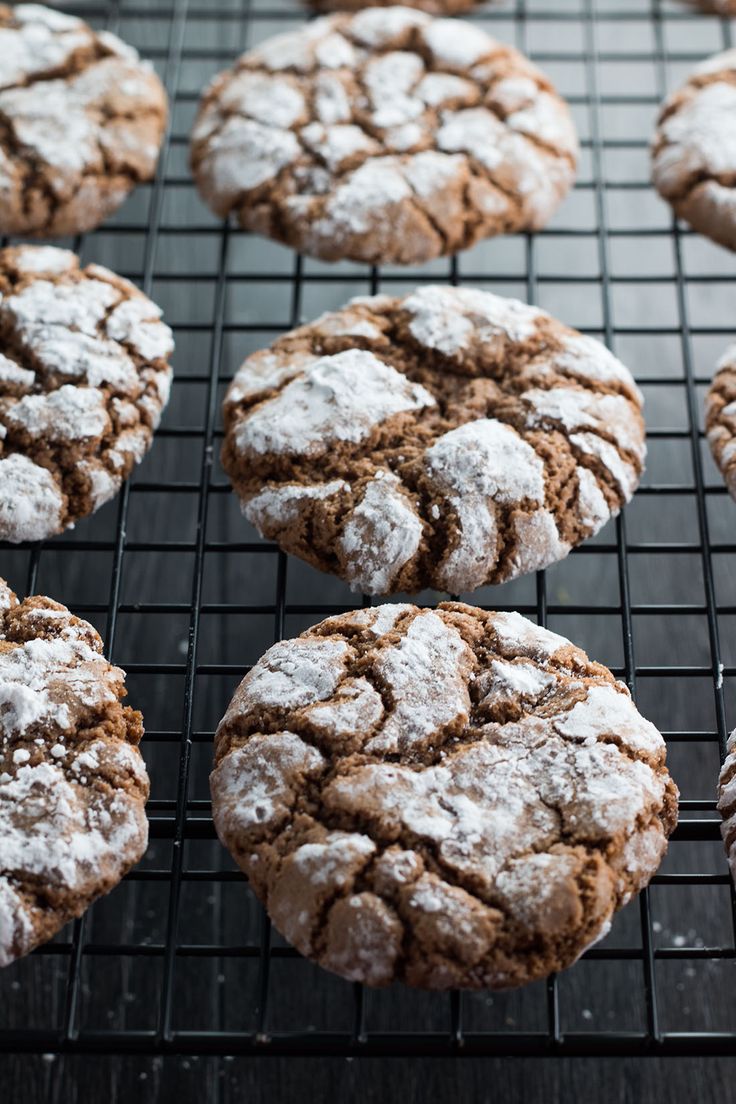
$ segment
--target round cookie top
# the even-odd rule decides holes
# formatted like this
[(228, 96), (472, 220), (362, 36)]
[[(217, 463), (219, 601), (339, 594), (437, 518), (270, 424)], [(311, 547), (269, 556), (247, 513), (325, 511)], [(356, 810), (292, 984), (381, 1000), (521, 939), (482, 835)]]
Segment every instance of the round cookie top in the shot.
[(52, 247), (21, 246), (0, 251), (0, 541), (38, 541), (65, 529), (115, 495), (122, 482), (147, 451), (169, 395), (172, 371), (167, 360), (174, 347), (170, 329), (161, 321), (161, 310), (128, 281), (95, 264), (81, 268), (76, 254)]
[(0, 5), (0, 113), (4, 123), (0, 139), (0, 234), (55, 236), (74, 234), (94, 228), (119, 207), (136, 183), (153, 177), (167, 116), (167, 98), (161, 83), (149, 65), (140, 61), (137, 52), (106, 31), (94, 31), (81, 20), (36, 4)]
[(665, 745), (656, 728), (639, 715), (625, 687), (568, 641), (512, 613), (489, 613), (462, 604), (444, 603), (434, 610), (388, 604), (329, 618), (302, 635), (273, 646), (242, 681), (216, 733), (216, 767), (210, 778), (217, 833), (248, 877), (279, 931), (305, 955), (349, 979), (380, 986), (398, 980), (426, 988), (514, 986), (566, 967), (608, 930), (612, 914), (649, 880), (659, 864), (676, 821), (676, 789), (665, 768)]
[(668, 97), (661, 110), (652, 147), (653, 181), (661, 195), (670, 202), (676, 214), (698, 231), (727, 247), (736, 249), (736, 188), (733, 183), (736, 172), (736, 48), (707, 59), (696, 67), (684, 85)]
[(240, 57), (233, 69), (219, 75), (205, 91), (192, 135), (192, 165), (201, 195), (220, 217), (234, 213), (243, 227), (278, 239), (299, 250), (327, 260), (344, 258), (375, 263), (417, 263), (467, 247), (488, 235), (543, 227), (574, 181), (578, 143), (568, 109), (545, 76), (522, 55), (469, 23), (435, 18), (407, 7), (378, 7), (321, 18), (292, 33), (276, 37)]
[(71, 919), (80, 915), (96, 897), (111, 890), (146, 850), (148, 829), (144, 808), (148, 793), (148, 778), (137, 745), (143, 732), (141, 714), (120, 703), (125, 694), (124, 673), (104, 659), (100, 637), (92, 626), (72, 615), (64, 606), (42, 596), (20, 602), (0, 578), (0, 867), (0, 967), (49, 939)]
[(731, 496), (736, 500), (736, 345), (731, 345), (719, 362), (705, 401), (705, 425), (706, 435), (715, 461), (723, 477)]
[(562, 325), (540, 309), (474, 289), (426, 286), (403, 298), (355, 298), (344, 308), (279, 338), (270, 348), (247, 357), (231, 385), (224, 404), (225, 438), (222, 460), (248, 518), (264, 536), (317, 567), (340, 575), (355, 589), (376, 594), (434, 588), (456, 594), (542, 568), (564, 557), (574, 545), (595, 533), (632, 496), (642, 470), (645, 451), (640, 395), (628, 370), (601, 344)]

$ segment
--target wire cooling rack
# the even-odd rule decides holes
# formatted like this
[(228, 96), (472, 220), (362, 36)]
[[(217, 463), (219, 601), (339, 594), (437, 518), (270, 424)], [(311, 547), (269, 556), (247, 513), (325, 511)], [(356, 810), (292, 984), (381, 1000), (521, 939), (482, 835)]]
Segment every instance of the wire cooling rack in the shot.
[[(296, 0), (112, 0), (71, 9), (121, 34), (156, 62), (174, 106), (158, 175), (100, 232), (72, 243), (82, 254), (128, 275), (161, 304), (178, 337), (173, 397), (152, 452), (116, 501), (63, 537), (42, 545), (0, 549), (0, 568), (20, 593), (47, 592), (98, 625), (112, 659), (127, 668), (130, 702), (144, 710), (147, 732), (143, 748), (152, 778), (151, 845), (143, 862), (116, 890), (46, 946), (0, 975), (0, 1050), (7, 1052), (169, 1055), (679, 1055), (736, 1053), (734, 908), (713, 797), (728, 726), (736, 716), (736, 512), (704, 448), (699, 411), (713, 365), (732, 335), (735, 258), (679, 226), (649, 188), (647, 145), (659, 101), (698, 59), (731, 44), (731, 25), (673, 0), (508, 0), (474, 13), (473, 20), (532, 54), (572, 104), (584, 146), (578, 186), (549, 228), (537, 236), (504, 238), (415, 271), (320, 264), (216, 222), (197, 200), (187, 168), (187, 137), (202, 84), (244, 48), (303, 20)], [(549, 572), (478, 592), (470, 599), (489, 608), (520, 610), (570, 637), (628, 682), (641, 708), (666, 734), (671, 767), (682, 792), (681, 819), (664, 865), (649, 889), (619, 914), (608, 937), (565, 974), (508, 994), (421, 994), (399, 987), (373, 993), (347, 984), (304, 961), (273, 932), (243, 879), (214, 837), (207, 788), (213, 730), (243, 672), (272, 642), (361, 601), (343, 586), (263, 543), (241, 517), (219, 466), (221, 394), (244, 355), (300, 321), (358, 294), (384, 289), (399, 292), (427, 279), (478, 285), (538, 303), (605, 342), (632, 367), (646, 396), (650, 455), (644, 483), (626, 514)]]

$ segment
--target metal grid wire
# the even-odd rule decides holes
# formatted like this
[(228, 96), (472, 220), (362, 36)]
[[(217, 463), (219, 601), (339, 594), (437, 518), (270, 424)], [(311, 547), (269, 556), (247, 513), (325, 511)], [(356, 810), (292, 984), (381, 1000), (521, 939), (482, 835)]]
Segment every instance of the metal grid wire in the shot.
[[(116, 501), (63, 537), (44, 545), (0, 549), (0, 569), (21, 593), (47, 592), (98, 625), (110, 657), (127, 669), (131, 703), (144, 710), (147, 732), (143, 748), (152, 778), (151, 844), (144, 861), (121, 885), (54, 941), (0, 976), (0, 1051), (43, 1053), (246, 1055), (477, 1055), (733, 1054), (736, 1050), (734, 908), (712, 795), (729, 725), (735, 717), (736, 513), (704, 447), (699, 411), (713, 365), (731, 335), (734, 258), (677, 225), (649, 188), (647, 145), (659, 101), (697, 60), (731, 44), (731, 26), (674, 0), (507, 0), (474, 13), (473, 20), (525, 50), (549, 73), (572, 105), (584, 145), (579, 184), (545, 232), (484, 243), (462, 256), (413, 271), (320, 264), (216, 222), (198, 201), (186, 165), (188, 133), (201, 85), (242, 49), (304, 19), (296, 0), (93, 0), (72, 9), (93, 23), (117, 31), (155, 61), (174, 105), (158, 174), (104, 229), (72, 244), (84, 255), (125, 273), (163, 306), (177, 337), (173, 397), (152, 452)], [(618, 915), (610, 935), (565, 974), (508, 994), (421, 994), (399, 987), (372, 993), (338, 980), (301, 959), (275, 935), (247, 885), (213, 835), (207, 788), (213, 730), (236, 683), (270, 643), (357, 603), (345, 587), (261, 542), (240, 515), (218, 464), (222, 392), (244, 355), (300, 321), (368, 290), (404, 290), (427, 279), (481, 286), (538, 303), (606, 343), (632, 367), (647, 398), (650, 458), (644, 484), (623, 516), (549, 572), (478, 592), (469, 599), (487, 608), (517, 609), (573, 639), (627, 681), (641, 708), (665, 733), (673, 772), (682, 792), (681, 819), (666, 861), (650, 888)]]

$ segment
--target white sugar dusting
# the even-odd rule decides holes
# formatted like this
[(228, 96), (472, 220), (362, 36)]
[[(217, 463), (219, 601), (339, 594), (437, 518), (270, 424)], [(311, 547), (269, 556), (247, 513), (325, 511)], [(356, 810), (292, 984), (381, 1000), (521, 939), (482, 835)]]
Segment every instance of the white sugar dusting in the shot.
[(265, 536), (275, 535), (281, 529), (296, 522), (301, 517), (307, 518), (316, 502), (327, 500), (340, 492), (349, 490), (349, 485), (341, 480), (334, 480), (327, 483), (318, 485), (288, 484), (267, 487), (243, 504), (243, 512), (247, 518)]
[(483, 583), (495, 566), (497, 559), (497, 523), (494, 503), (506, 504), (526, 499), (538, 504), (544, 500), (544, 466), (534, 451), (512, 428), (492, 419), (478, 419), (449, 432), (438, 439), (425, 455), (427, 474), (438, 495), (444, 496), (455, 514), (461, 537), (447, 555), (441, 570), (443, 585), (453, 593), (472, 590)]
[(417, 552), (422, 534), (422, 525), (408, 495), (400, 489), (400, 480), (391, 473), (380, 471), (368, 484), (358, 505), (351, 512), (339, 538), (339, 546), (345, 558), (346, 577), (352, 588), (370, 594), (384, 593), (391, 589), (399, 573)]
[(28, 874), (50, 888), (83, 894), (103, 876), (105, 868), (121, 873), (131, 848), (141, 851), (141, 837), (145, 836), (145, 820), (137, 799), (120, 790), (110, 798), (90, 790), (87, 798), (69, 781), (60, 767), (46, 763), (21, 767), (11, 781), (0, 784), (0, 831), (3, 841), (2, 867), (4, 872)]
[(537, 320), (546, 317), (542, 311), (516, 300), (503, 298), (477, 289), (429, 286), (418, 289), (403, 301), (402, 308), (412, 315), (410, 326), (411, 333), (419, 343), (448, 355), (453, 355), (475, 344), (480, 345), (500, 336), (514, 342), (523, 341), (534, 333)]
[(424, 746), (445, 726), (452, 724), (462, 725), (467, 718), (470, 705), (467, 682), (472, 656), (456, 630), (446, 624), (433, 612), (425, 611), (414, 617), (401, 641), (380, 651), (375, 664), (378, 673), (391, 689), (395, 705), (383, 728), (366, 746), (368, 752), (391, 752)]
[(325, 699), (333, 693), (343, 675), (351, 653), (349, 646), (343, 641), (317, 638), (300, 638), (280, 642), (271, 647), (238, 687), (229, 711), (236, 713), (246, 708), (292, 708), (306, 705)]
[(331, 443), (342, 441), (356, 443), (366, 438), (374, 428), (394, 414), (434, 405), (436, 400), (422, 387), (417, 385), (367, 351), (354, 349), (322, 358), (306, 368), (302, 375), (288, 384), (275, 398), (266, 401), (247, 413), (235, 430), (235, 445), (244, 452), (320, 455), (327, 451)]
[(321, 754), (290, 731), (267, 735), (254, 735), (246, 745), (228, 754), (212, 773), (210, 781), (213, 798), (213, 812), (217, 831), (225, 841), (233, 834), (275, 824), (286, 815), (294, 794), (294, 787), (303, 778), (319, 773), (324, 764)]
[(0, 539), (17, 542), (41, 540), (61, 529), (65, 500), (58, 485), (50, 472), (18, 452), (0, 457)]

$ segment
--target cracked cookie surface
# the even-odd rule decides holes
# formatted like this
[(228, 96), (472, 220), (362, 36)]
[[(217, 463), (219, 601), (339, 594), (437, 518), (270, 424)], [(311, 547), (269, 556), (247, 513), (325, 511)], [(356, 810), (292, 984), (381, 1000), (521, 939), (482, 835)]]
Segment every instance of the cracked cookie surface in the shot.
[(402, 298), (360, 298), (278, 339), (271, 347), (246, 358), (225, 398), (223, 464), (251, 522), (266, 537), (320, 569), (335, 573), (365, 593), (415, 592), (428, 586), (456, 595), (542, 568), (564, 557), (572, 547), (593, 534), (634, 494), (646, 456), (640, 394), (628, 370), (601, 344), (566, 327), (535, 307), (474, 289), (425, 286)]
[(161, 310), (128, 281), (95, 264), (81, 268), (75, 253), (53, 247), (23, 246), (0, 251), (0, 541), (41, 540), (63, 530), (110, 499), (147, 451), (169, 395), (172, 374), (168, 359), (173, 349), (172, 333), (161, 320)]
[(694, 229), (728, 248), (736, 249), (736, 48), (710, 58), (695, 68), (684, 85), (668, 97), (660, 112), (652, 148), (653, 181), (658, 191), (672, 206), (677, 216), (689, 223)]
[(49, 939), (71, 919), (79, 916), (97, 897), (110, 891), (145, 852), (148, 830), (144, 808), (149, 789), (148, 778), (137, 746), (143, 732), (141, 714), (120, 702), (125, 695), (124, 672), (104, 659), (101, 640), (94, 628), (51, 599), (38, 596), (20, 602), (0, 578), (0, 966), (4, 966)]
[(729, 347), (717, 365), (717, 369), (705, 399), (705, 430), (714, 460), (722, 475), (731, 496), (736, 500), (736, 344)]
[(574, 181), (578, 146), (569, 111), (546, 77), (516, 50), (493, 39), (478, 27), (455, 20), (437, 19), (405, 7), (382, 7), (321, 18), (292, 33), (276, 37), (242, 56), (233, 69), (217, 76), (205, 92), (192, 134), (192, 167), (201, 195), (221, 218), (234, 213), (242, 225), (321, 259), (410, 264), (457, 251), (493, 234), (538, 229), (545, 225)]
[(167, 116), (167, 97), (160, 81), (149, 64), (140, 61), (137, 52), (108, 31), (94, 31), (81, 20), (35, 4), (20, 4), (12, 8), (0, 3), (0, 234), (50, 237), (77, 234), (95, 228), (120, 206), (136, 184), (153, 178)]
[(566, 967), (608, 930), (612, 914), (652, 878), (676, 821), (677, 791), (665, 767), (665, 745), (658, 731), (638, 713), (625, 687), (568, 641), (512, 613), (489, 613), (458, 603), (442, 603), (435, 611), (397, 603), (330, 617), (297, 638), (274, 645), (241, 682), (216, 734), (216, 765), (211, 777), (214, 822), (220, 838), (246, 874), (280, 932), (303, 954), (346, 978), (380, 986), (396, 980), (427, 988), (515, 986)]

